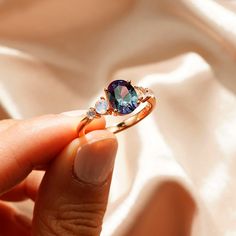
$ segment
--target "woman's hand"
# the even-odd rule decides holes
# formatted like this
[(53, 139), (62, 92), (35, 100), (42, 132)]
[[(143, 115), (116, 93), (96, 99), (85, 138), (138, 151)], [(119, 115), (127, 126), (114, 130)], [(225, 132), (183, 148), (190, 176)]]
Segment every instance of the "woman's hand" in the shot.
[[(76, 127), (81, 118), (72, 116), (66, 114), (44, 116), (28, 120), (19, 121), (15, 120), (4, 120), (0, 122), (0, 235), (6, 236), (13, 235), (41, 235), (45, 236), (50, 235), (87, 235), (94, 236), (100, 234), (103, 216), (106, 209), (108, 195), (111, 178), (117, 147), (117, 142), (115, 136), (107, 131), (98, 129), (104, 129), (104, 120), (97, 120), (90, 125), (90, 130), (97, 129), (89, 133), (84, 137), (77, 139)], [(22, 213), (13, 208), (7, 201), (20, 201), (29, 198), (35, 201), (33, 220), (29, 219)], [(47, 171), (42, 180), (41, 171), (36, 171), (33, 169), (43, 169)]]

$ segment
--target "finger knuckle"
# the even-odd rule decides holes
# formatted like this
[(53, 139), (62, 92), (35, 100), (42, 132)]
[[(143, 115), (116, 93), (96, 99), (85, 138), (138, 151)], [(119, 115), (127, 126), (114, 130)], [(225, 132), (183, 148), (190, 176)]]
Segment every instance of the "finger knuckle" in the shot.
[(66, 235), (70, 236), (71, 235), (92, 236), (99, 235), (101, 231), (102, 227), (102, 223), (106, 205), (102, 203), (89, 203), (87, 204), (68, 204), (60, 206), (56, 211), (49, 213), (43, 223), (47, 227), (47, 231), (50, 232), (50, 235)]

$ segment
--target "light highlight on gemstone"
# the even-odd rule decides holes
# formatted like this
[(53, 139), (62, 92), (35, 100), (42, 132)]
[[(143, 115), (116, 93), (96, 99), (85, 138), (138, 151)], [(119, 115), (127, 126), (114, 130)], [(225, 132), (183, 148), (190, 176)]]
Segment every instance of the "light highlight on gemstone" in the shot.
[(113, 109), (117, 110), (118, 113), (123, 114), (128, 114), (135, 110), (137, 108), (138, 104), (138, 97), (136, 92), (133, 86), (128, 82), (124, 80), (114, 80), (108, 87), (107, 93), (110, 105)]
[(97, 113), (101, 114), (105, 114), (107, 112), (108, 108), (108, 104), (106, 100), (105, 99), (101, 99), (97, 101), (95, 105), (95, 109)]

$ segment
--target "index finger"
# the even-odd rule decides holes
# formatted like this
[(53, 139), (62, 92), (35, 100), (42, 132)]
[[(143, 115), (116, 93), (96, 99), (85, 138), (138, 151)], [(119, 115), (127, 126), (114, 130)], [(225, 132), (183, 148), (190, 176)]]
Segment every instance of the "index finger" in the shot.
[[(0, 195), (24, 179), (35, 167), (43, 165), (50, 162), (68, 143), (77, 137), (77, 126), (81, 120), (81, 116), (70, 116), (63, 114), (56, 115), (47, 115), (28, 120), (18, 121), (9, 127), (0, 134)], [(91, 123), (90, 128), (91, 130), (96, 129), (102, 129), (105, 127), (105, 123), (104, 119), (99, 119)]]

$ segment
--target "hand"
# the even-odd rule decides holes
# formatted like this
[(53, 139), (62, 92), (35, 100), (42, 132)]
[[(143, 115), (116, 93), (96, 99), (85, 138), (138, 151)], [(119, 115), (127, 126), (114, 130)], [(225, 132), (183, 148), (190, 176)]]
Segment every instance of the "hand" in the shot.
[[(99, 235), (101, 230), (103, 216), (106, 209), (110, 183), (117, 147), (117, 142), (115, 136), (107, 131), (97, 129), (103, 129), (105, 125), (103, 120), (99, 119), (91, 124), (89, 129), (96, 129), (80, 139), (77, 139), (76, 128), (81, 118), (69, 116), (64, 114), (44, 116), (28, 120), (19, 121), (15, 120), (4, 120), (0, 122), (0, 235), (7, 236), (46, 235), (88, 235), (92, 236)], [(30, 198), (35, 202), (33, 220), (29, 219), (22, 213), (13, 208), (7, 201), (19, 201)], [(41, 182), (42, 176), (39, 171), (33, 170), (38, 168), (47, 170)]]

